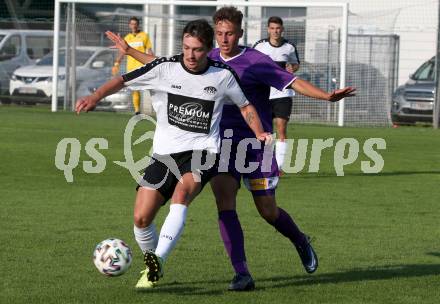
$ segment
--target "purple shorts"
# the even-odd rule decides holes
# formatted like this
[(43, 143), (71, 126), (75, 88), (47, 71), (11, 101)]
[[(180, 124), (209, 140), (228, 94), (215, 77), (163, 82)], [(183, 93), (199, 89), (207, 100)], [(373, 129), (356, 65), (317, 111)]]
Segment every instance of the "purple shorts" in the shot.
[(217, 165), (214, 169), (214, 175), (225, 173), (232, 175), (240, 185), (241, 179), (243, 176), (243, 181), (248, 190), (255, 196), (275, 195), (275, 190), (277, 186), (279, 178), (279, 171), (274, 152), (273, 147), (263, 147), (265, 143), (261, 143), (261, 147), (255, 149), (249, 144), (247, 145), (243, 143), (232, 142), (230, 153), (224, 153), (227, 148), (223, 147), (221, 148), (220, 159)]

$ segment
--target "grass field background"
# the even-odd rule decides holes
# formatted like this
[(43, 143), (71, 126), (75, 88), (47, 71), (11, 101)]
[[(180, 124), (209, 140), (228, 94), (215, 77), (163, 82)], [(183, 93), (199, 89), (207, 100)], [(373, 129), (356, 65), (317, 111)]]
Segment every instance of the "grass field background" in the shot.
[[(316, 238), (314, 245), (320, 258), (320, 268), (315, 275), (307, 275), (303, 270), (296, 252), (290, 243), (260, 218), (247, 191), (241, 189), (238, 200), (238, 210), (245, 235), (248, 263), (258, 289), (249, 293), (231, 293), (226, 290), (233, 273), (219, 236), (215, 204), (209, 185), (190, 207), (187, 224), (182, 238), (166, 264), (165, 275), (158, 288), (141, 294), (133, 289), (142, 266), (140, 253), (132, 234), (132, 214), (135, 184), (128, 171), (114, 164), (115, 160), (123, 160), (123, 132), (130, 115), (109, 113), (89, 113), (78, 116), (71, 113), (51, 113), (46, 109), (2, 106), (0, 110), (0, 235), (2, 247), (0, 254), (2, 263), (0, 303), (343, 303), (440, 303), (440, 133), (424, 127), (403, 127), (396, 129), (366, 128), (346, 128), (300, 125), (290, 126), (289, 135), (295, 138), (356, 138), (362, 143), (369, 137), (385, 138), (388, 148), (380, 153), (386, 162), (382, 173), (371, 175), (362, 174), (359, 161), (368, 159), (362, 152), (355, 164), (345, 167), (345, 177), (337, 177), (333, 167), (333, 148), (323, 151), (320, 173), (285, 174), (281, 179), (278, 192), (278, 204), (291, 213), (304, 231)], [(98, 242), (109, 237), (117, 237), (126, 241), (133, 249), (135, 258), (131, 268), (124, 276), (109, 279), (98, 273), (92, 262), (92, 251)], [(77, 137), (83, 146), (80, 165), (74, 170), (74, 183), (67, 183), (62, 172), (55, 167), (55, 150), (59, 141), (66, 137)], [(102, 174), (85, 174), (82, 169), (82, 160), (90, 160), (84, 150), (85, 143), (92, 137), (105, 137), (109, 143), (109, 149), (100, 151), (107, 158), (107, 167)], [(156, 224), (160, 227), (169, 207), (161, 209)], [(140, 145), (134, 152), (139, 159), (148, 147)], [(139, 135), (146, 131), (139, 127), (136, 131)]]

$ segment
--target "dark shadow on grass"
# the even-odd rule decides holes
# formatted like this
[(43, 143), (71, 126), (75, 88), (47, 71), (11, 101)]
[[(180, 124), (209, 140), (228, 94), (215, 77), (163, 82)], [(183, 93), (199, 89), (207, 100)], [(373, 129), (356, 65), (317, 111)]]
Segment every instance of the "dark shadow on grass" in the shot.
[(427, 254), (432, 256), (439, 257), (440, 257), (440, 252), (428, 252)]
[(321, 284), (333, 284), (359, 282), (385, 280), (400, 278), (408, 278), (421, 277), (435, 275), (440, 275), (440, 264), (411, 264), (409, 265), (395, 265), (355, 269), (342, 272), (304, 276), (293, 276), (295, 277), (282, 276), (259, 279), (260, 282), (274, 282), (272, 286), (263, 287), (260, 289), (267, 289), (291, 286), (303, 286)]
[[(203, 296), (222, 295), (227, 292), (225, 289), (218, 287), (214, 289), (208, 289), (201, 287), (197, 288), (192, 285), (182, 283), (182, 284), (175, 286), (165, 285), (161, 285), (153, 289), (143, 292), (147, 295), (156, 294), (173, 294), (183, 296)], [(199, 284), (203, 284), (201, 281)]]
[[(199, 287), (195, 287), (193, 283), (192, 285), (181, 283), (183, 284), (161, 284), (159, 283), (158, 287), (153, 289), (139, 292), (141, 294), (149, 295), (154, 294), (167, 294), (190, 295), (192, 296), (197, 295), (212, 295), (223, 294), (224, 291), (219, 289), (217, 290), (206, 290), (203, 286)], [(200, 282), (199, 284), (201, 285), (204, 283)]]
[[(398, 278), (406, 278), (421, 277), (435, 275), (440, 275), (440, 264), (411, 264), (409, 265), (395, 265), (364, 268), (359, 268), (346, 271), (331, 273), (295, 276), (278, 276), (261, 278), (256, 277), (257, 290), (268, 290), (277, 288), (301, 286), (309, 286), (327, 284), (334, 284), (358, 282), (388, 280)], [(217, 279), (207, 279), (209, 280), (185, 282), (175, 282), (160, 284), (156, 288), (146, 293), (168, 293), (191, 296), (198, 295), (202, 296), (209, 295), (221, 295), (230, 292), (226, 291), (229, 282)], [(214, 289), (205, 286), (208, 285), (215, 285)], [(440, 253), (429, 253), (436, 255), (440, 256)]]
[(434, 170), (430, 171), (399, 171), (387, 172), (373, 173), (369, 174), (360, 172), (358, 173), (345, 173), (344, 176), (337, 176), (336, 173), (316, 173), (304, 174), (306, 173), (300, 174), (284, 174), (283, 178), (320, 178), (343, 177), (356, 176), (369, 177), (373, 177), (400, 176), (423, 175), (440, 175), (440, 170)]

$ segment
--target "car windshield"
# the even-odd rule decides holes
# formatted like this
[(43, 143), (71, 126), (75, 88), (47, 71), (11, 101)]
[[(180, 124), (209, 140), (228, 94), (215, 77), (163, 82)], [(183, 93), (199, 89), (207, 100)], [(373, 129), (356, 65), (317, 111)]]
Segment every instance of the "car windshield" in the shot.
[(434, 81), (435, 69), (435, 60), (431, 60), (426, 62), (421, 66), (420, 66), (414, 74), (412, 78), (415, 80), (424, 81)]
[[(75, 58), (77, 66), (81, 66), (85, 64), (88, 59), (93, 55), (93, 51), (80, 50), (76, 50), (75, 55), (76, 53), (76, 58)], [(53, 54), (49, 54), (45, 56), (36, 64), (40, 66), (47, 65), (52, 65), (53, 63)], [(59, 53), (59, 65), (61, 66), (65, 66), (65, 62), (66, 54), (65, 50), (61, 50)]]

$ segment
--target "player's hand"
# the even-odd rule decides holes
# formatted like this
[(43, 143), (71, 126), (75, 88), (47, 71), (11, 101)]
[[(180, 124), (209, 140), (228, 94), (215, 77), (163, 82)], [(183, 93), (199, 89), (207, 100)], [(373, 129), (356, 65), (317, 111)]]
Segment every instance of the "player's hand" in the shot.
[(265, 142), (265, 145), (268, 145), (272, 144), (274, 139), (273, 138), (272, 134), (267, 132), (264, 132), (257, 135), (257, 139)]
[(113, 76), (114, 76), (118, 75), (119, 71), (119, 65), (114, 65), (111, 70), (112, 77)]
[(112, 41), (115, 44), (109, 48), (117, 48), (122, 54), (127, 55), (127, 52), (130, 47), (129, 46), (125, 40), (118, 34), (116, 34), (110, 31), (106, 31), (105, 33), (108, 39)]
[(328, 101), (333, 102), (335, 102), (347, 97), (350, 97), (355, 96), (356, 88), (352, 87), (344, 87), (346, 88), (336, 90), (329, 94)]
[(293, 74), (293, 73), (297, 72), (297, 71), (299, 68), (299, 64), (288, 63), (287, 65), (286, 63), (286, 71), (288, 71), (288, 72)]
[(82, 97), (78, 99), (76, 103), (75, 110), (77, 114), (80, 114), (81, 111), (86, 112), (93, 110), (96, 106), (97, 102), (91, 95), (83, 97)]

